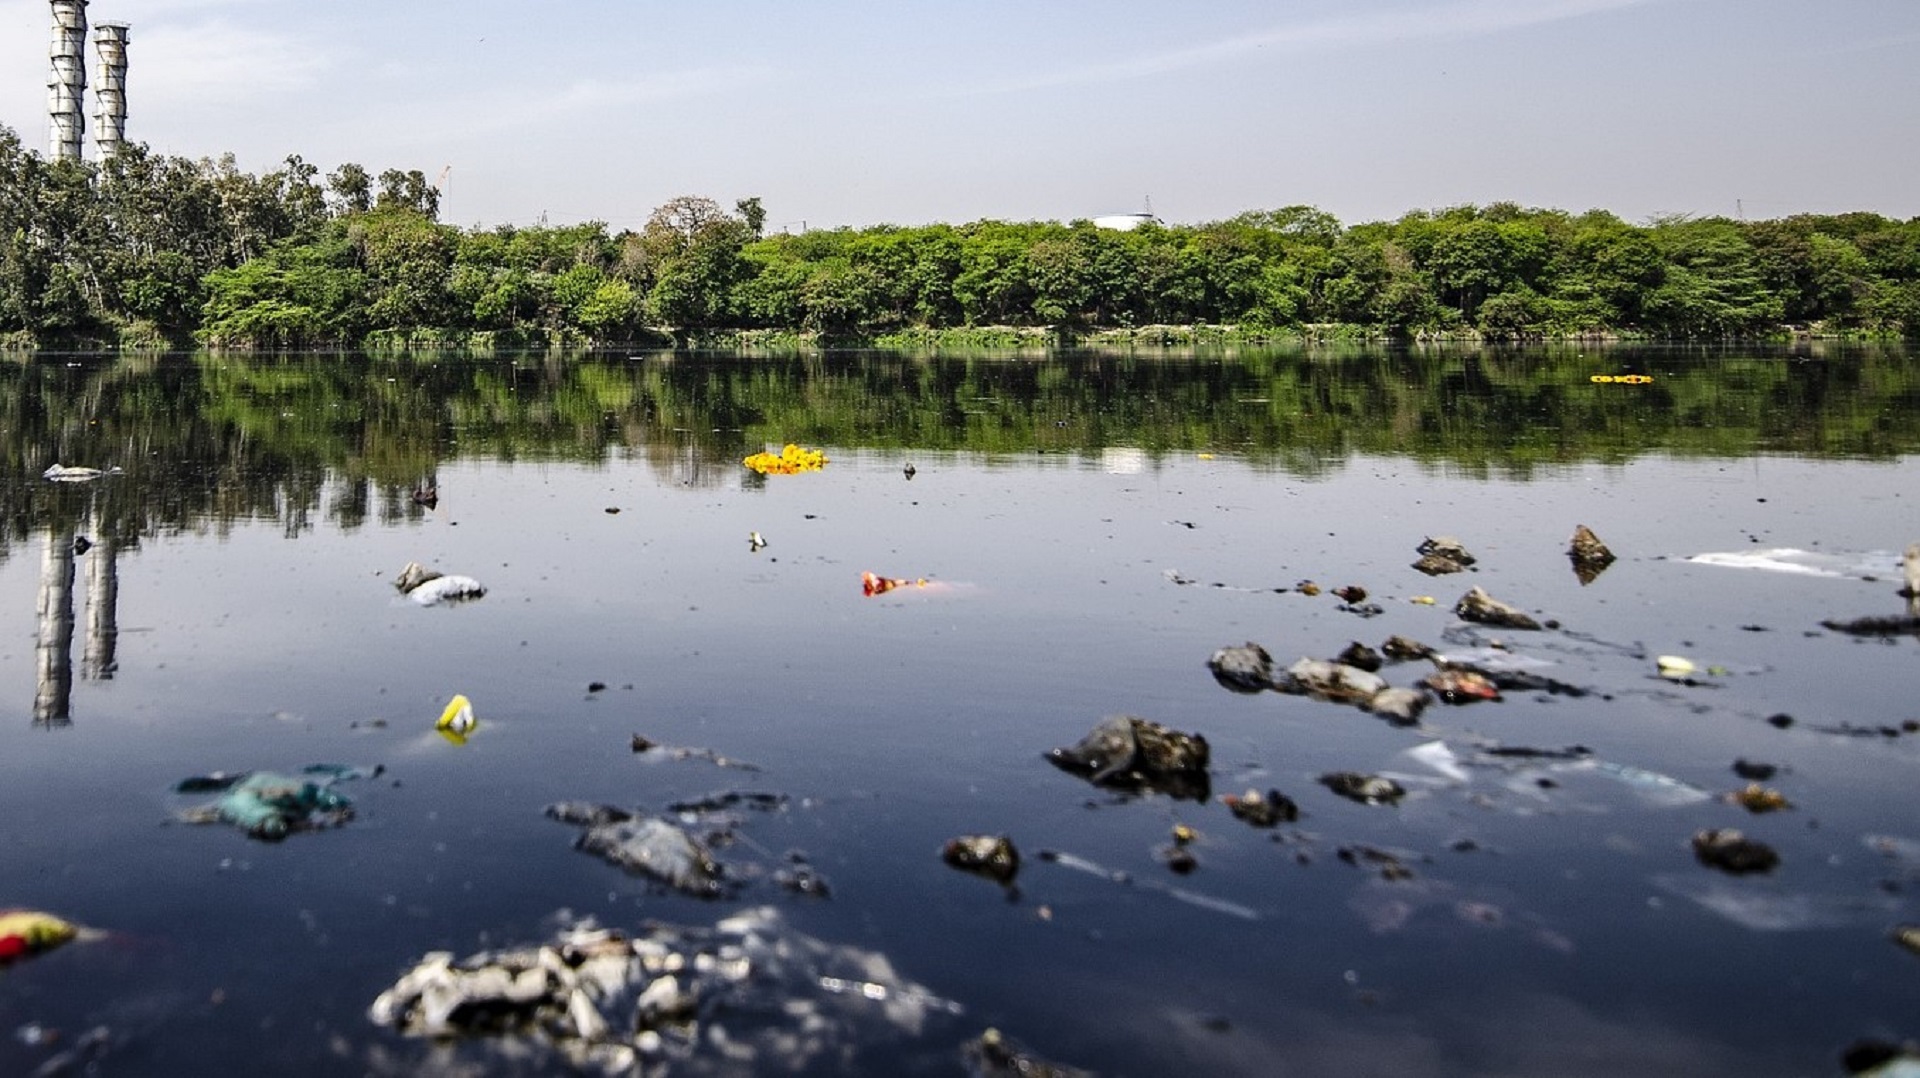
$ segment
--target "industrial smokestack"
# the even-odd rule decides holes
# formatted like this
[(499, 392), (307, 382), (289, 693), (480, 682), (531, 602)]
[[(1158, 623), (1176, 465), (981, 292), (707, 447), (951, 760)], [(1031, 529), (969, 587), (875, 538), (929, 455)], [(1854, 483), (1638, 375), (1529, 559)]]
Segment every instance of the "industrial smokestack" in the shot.
[(51, 72), (49, 78), (50, 155), (56, 160), (78, 160), (81, 156), (85, 125), (84, 100), (86, 85), (85, 54), (87, 0), (51, 0), (52, 16)]
[(125, 140), (125, 122), (127, 114), (125, 87), (127, 60), (128, 25), (123, 23), (102, 23), (95, 30), (95, 46), (98, 62), (98, 84), (95, 91), (96, 103), (95, 151), (97, 160), (105, 162)]

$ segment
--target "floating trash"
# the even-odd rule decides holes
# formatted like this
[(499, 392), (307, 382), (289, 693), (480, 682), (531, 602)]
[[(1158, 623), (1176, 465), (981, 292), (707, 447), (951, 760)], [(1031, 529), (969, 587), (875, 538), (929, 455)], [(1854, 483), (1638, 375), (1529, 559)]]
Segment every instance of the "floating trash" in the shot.
[[(990, 1027), (978, 1037), (966, 1043), (962, 1050), (962, 1058), (969, 1074), (981, 1078), (999, 1075), (1016, 1076), (1020, 1078), (1091, 1078), (1091, 1072), (1061, 1065), (1037, 1057), (1018, 1044), (1007, 1039), (996, 1029)], [(1211, 459), (1212, 454), (1201, 454), (1201, 459)]]
[(1279, 824), (1296, 822), (1301, 814), (1296, 803), (1276, 789), (1269, 789), (1264, 795), (1252, 787), (1242, 794), (1227, 794), (1220, 797), (1233, 816), (1257, 828), (1272, 828)]
[(1699, 668), (1693, 661), (1684, 657), (1672, 655), (1661, 655), (1656, 658), (1656, 667), (1661, 676), (1671, 678), (1684, 678), (1697, 672)]
[[(885, 1052), (933, 1033), (959, 1038), (945, 1026), (962, 1008), (898, 974), (884, 954), (826, 942), (793, 930), (773, 908), (761, 906), (701, 928), (652, 923), (630, 936), (586, 920), (568, 922), (547, 943), (482, 952), (457, 960), (451, 952), (430, 952), (374, 1000), (367, 1013), (371, 1022), (416, 1038), (475, 1040), (510, 1058), (552, 1053), (552, 1064), (611, 1073), (778, 1073), (859, 1070), (864, 1051)], [(408, 1061), (369, 1057), (390, 1074), (413, 1073)]]
[(1735, 875), (1770, 872), (1781, 862), (1778, 853), (1764, 843), (1746, 838), (1742, 832), (1729, 828), (1701, 830), (1691, 840), (1696, 857), (1701, 863)]
[(730, 882), (708, 846), (678, 826), (658, 818), (643, 817), (612, 806), (565, 802), (547, 806), (546, 815), (552, 819), (586, 828), (575, 841), (575, 848), (600, 858), (632, 874), (648, 878), (694, 897), (714, 900), (730, 892)]
[(1383, 717), (1397, 725), (1411, 725), (1417, 722), (1420, 715), (1428, 705), (1430, 698), (1426, 693), (1407, 688), (1389, 687), (1375, 694), (1360, 705), (1369, 712)]
[(395, 587), (413, 601), (424, 606), (478, 599), (486, 594), (486, 588), (477, 580), (471, 577), (445, 574), (425, 567), (417, 562), (409, 562), (394, 580)]
[(1350, 772), (1337, 772), (1320, 775), (1317, 781), (1339, 796), (1367, 805), (1395, 804), (1406, 794), (1405, 789), (1393, 780), (1381, 776)]
[(1569, 544), (1568, 554), (1576, 577), (1583, 586), (1590, 584), (1616, 560), (1616, 556), (1585, 524), (1577, 525)]
[(371, 772), (343, 765), (311, 765), (296, 777), (265, 771), (236, 774), (217, 773), (184, 779), (174, 787), (179, 794), (225, 790), (224, 796), (211, 804), (179, 812), (178, 819), (193, 824), (224, 823), (240, 828), (252, 838), (275, 842), (295, 832), (317, 830), (340, 825), (353, 818), (352, 801), (332, 788), (337, 781), (379, 775), (384, 769), (376, 768)]
[(456, 694), (447, 704), (435, 725), (436, 730), (449, 742), (456, 745), (464, 745), (467, 739), (477, 728), (478, 723), (469, 700), (464, 695)]
[(0, 967), (51, 950), (75, 939), (80, 934), (77, 926), (52, 915), (36, 911), (35, 910), (0, 910)]
[(1007, 836), (966, 835), (952, 839), (945, 843), (941, 852), (942, 860), (952, 867), (980, 875), (1004, 884), (1012, 882), (1018, 872), (1020, 860), (1017, 849)]
[(1273, 687), (1271, 655), (1261, 646), (1251, 641), (1243, 645), (1226, 647), (1216, 650), (1208, 660), (1208, 668), (1219, 683), (1230, 690), (1242, 693), (1258, 693)]
[(789, 443), (777, 454), (765, 451), (753, 454), (743, 459), (742, 464), (751, 470), (763, 475), (794, 474), (821, 470), (829, 460), (820, 450), (808, 449)]
[(1455, 614), (1465, 620), (1478, 623), (1519, 630), (1539, 630), (1543, 627), (1537, 620), (1515, 607), (1494, 598), (1482, 588), (1476, 586), (1463, 596), (1454, 607)]
[(1492, 679), (1476, 671), (1459, 668), (1449, 668), (1435, 671), (1420, 682), (1447, 704), (1461, 705), (1483, 700), (1498, 701), (1501, 697), (1499, 689)]
[(1080, 775), (1096, 785), (1135, 791), (1159, 791), (1173, 797), (1204, 801), (1209, 797), (1209, 746), (1204, 736), (1187, 734), (1135, 716), (1115, 715), (1102, 720), (1075, 746), (1054, 749), (1045, 755), (1056, 767)]
[(118, 475), (123, 473), (117, 466), (108, 470), (81, 466), (65, 466), (56, 462), (42, 473), (42, 477), (48, 481), (69, 483), (93, 481), (109, 475)]
[(1428, 536), (1420, 543), (1415, 552), (1422, 557), (1412, 567), (1429, 575), (1442, 575), (1460, 572), (1476, 564), (1477, 560), (1458, 539), (1451, 536)]
[(1778, 790), (1762, 786), (1758, 782), (1750, 784), (1741, 790), (1728, 795), (1729, 800), (1756, 814), (1760, 814), (1792, 808), (1791, 802)]
[(883, 577), (869, 571), (861, 573), (863, 594), (868, 597), (886, 594), (898, 589), (911, 587), (926, 588), (930, 583), (927, 578), (908, 579)]
[(1283, 692), (1308, 695), (1338, 703), (1364, 704), (1388, 687), (1386, 681), (1378, 675), (1353, 666), (1303, 657), (1287, 669), (1284, 677), (1276, 681), (1274, 687)]

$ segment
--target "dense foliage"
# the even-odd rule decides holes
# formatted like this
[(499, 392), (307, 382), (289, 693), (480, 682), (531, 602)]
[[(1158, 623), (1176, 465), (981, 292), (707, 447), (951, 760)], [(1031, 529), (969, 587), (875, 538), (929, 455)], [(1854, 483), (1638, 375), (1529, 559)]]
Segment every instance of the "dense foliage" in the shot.
[(237, 170), (232, 160), (191, 162), (130, 146), (103, 164), (45, 160), (0, 126), (0, 339), (15, 341), (186, 342), (247, 346), (572, 343), (683, 340), (730, 329), (808, 331), (830, 338), (904, 339), (913, 333), (992, 326), (1047, 327), (1062, 335), (1157, 325), (1230, 324), (1249, 334), (1535, 337), (1604, 334), (1704, 338), (1776, 334), (1788, 328), (1848, 334), (1920, 334), (1920, 223), (1861, 213), (1764, 221), (1670, 217), (1635, 226), (1599, 209), (1580, 214), (1501, 203), (1410, 213), (1395, 221), (1345, 226), (1327, 213), (1299, 205), (1200, 225), (1107, 230), (1085, 221), (887, 227), (766, 235), (758, 199), (740, 200), (730, 212), (709, 198), (680, 197), (656, 209), (642, 230), (612, 233), (603, 225), (462, 230), (437, 221), (438, 191), (417, 171), (379, 174), (349, 163), (324, 177), (297, 156), (260, 177)]

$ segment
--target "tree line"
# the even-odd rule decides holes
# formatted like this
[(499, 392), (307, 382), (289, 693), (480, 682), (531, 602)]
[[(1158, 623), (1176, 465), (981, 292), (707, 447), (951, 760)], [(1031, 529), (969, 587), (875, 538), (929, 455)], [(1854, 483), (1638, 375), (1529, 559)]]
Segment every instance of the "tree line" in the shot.
[(761, 201), (679, 197), (657, 208), (638, 232), (604, 226), (458, 228), (439, 221), (439, 192), (421, 172), (343, 165), (326, 175), (297, 156), (258, 176), (223, 160), (171, 158), (131, 144), (104, 162), (48, 161), (0, 125), (0, 343), (200, 344), (266, 348), (428, 344), (494, 345), (688, 342), (732, 329), (816, 333), (829, 340), (878, 340), (991, 326), (1042, 327), (1066, 337), (1147, 326), (1225, 324), (1250, 335), (1444, 337), (1514, 340), (1592, 335), (1686, 338), (1765, 337), (1795, 330), (1850, 335), (1920, 335), (1920, 218), (1901, 221), (1865, 212), (1752, 221), (1671, 215), (1635, 225), (1601, 209), (1578, 214), (1504, 203), (1410, 212), (1396, 220), (1350, 225), (1309, 206), (1257, 211), (1205, 224), (1102, 229), (1087, 221), (876, 226), (767, 235)]

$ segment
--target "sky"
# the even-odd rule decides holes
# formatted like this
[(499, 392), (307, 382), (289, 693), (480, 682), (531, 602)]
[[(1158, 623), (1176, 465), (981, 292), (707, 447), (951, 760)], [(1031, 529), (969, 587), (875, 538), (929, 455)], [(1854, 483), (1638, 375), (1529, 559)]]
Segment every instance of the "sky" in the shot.
[[(329, 172), (343, 162), (420, 171), (443, 182), (442, 220), (464, 226), (595, 221), (637, 230), (656, 206), (680, 195), (763, 199), (769, 230), (1076, 218), (1149, 210), (1169, 224), (1214, 221), (1245, 211), (1309, 204), (1353, 224), (1468, 203), (1607, 210), (1635, 223), (1670, 214), (1772, 217), (1854, 211), (1920, 217), (1920, 0), (917, 0), (460, 0), (91, 0), (89, 21), (130, 23), (127, 138), (168, 156), (233, 156), (247, 172), (268, 172), (293, 153)], [(50, 7), (46, 0), (0, 0), (0, 122), (45, 154)]]

